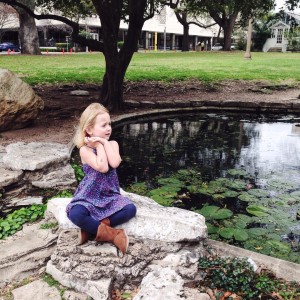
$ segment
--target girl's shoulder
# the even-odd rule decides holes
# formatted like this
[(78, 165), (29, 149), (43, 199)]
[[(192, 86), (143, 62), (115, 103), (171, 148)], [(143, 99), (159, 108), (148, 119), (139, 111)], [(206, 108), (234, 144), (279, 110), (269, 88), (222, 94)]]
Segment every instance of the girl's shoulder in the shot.
[(119, 149), (119, 145), (118, 145), (117, 141), (113, 140), (110, 140), (109, 142), (112, 148), (117, 149)]
[(81, 147), (80, 146), (79, 152), (81, 156), (87, 154), (92, 153), (96, 150), (86, 145), (85, 145)]
[(118, 145), (117, 141), (113, 140), (109, 140), (109, 143), (113, 144), (117, 144)]
[(79, 150), (79, 154), (80, 154), (81, 161), (83, 165), (87, 163), (85, 162), (90, 159), (88, 158), (91, 157), (93, 155), (95, 155), (96, 151), (96, 150), (86, 145), (82, 146)]

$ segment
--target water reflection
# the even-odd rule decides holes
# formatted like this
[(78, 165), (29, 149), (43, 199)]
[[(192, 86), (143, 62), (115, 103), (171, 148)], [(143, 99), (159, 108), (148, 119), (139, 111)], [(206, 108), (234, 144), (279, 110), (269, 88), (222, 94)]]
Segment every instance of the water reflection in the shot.
[[(137, 181), (143, 181), (153, 178), (158, 175), (167, 175), (181, 168), (195, 167), (208, 180), (225, 175), (227, 169), (243, 167), (251, 174), (258, 179), (269, 175), (280, 174), (284, 177), (287, 170), (299, 170), (300, 130), (292, 116), (281, 122), (277, 122), (278, 117), (274, 116), (268, 119), (262, 116), (255, 116), (239, 115), (198, 114), (194, 116), (185, 116), (160, 120), (125, 125), (114, 130), (113, 137), (119, 142), (123, 160), (119, 173), (121, 184), (125, 185)], [(299, 180), (299, 174), (294, 178)]]
[[(299, 181), (299, 174), (292, 173), (297, 176), (289, 176), (292, 170), (299, 170), (300, 163), (300, 159), (299, 155), (300, 151), (300, 132), (299, 127), (292, 123), (273, 122), (271, 123), (255, 124), (255, 131), (259, 134), (250, 138), (249, 146), (242, 147), (238, 166), (243, 165), (249, 173), (254, 174), (254, 173), (259, 174), (260, 178), (266, 177), (272, 175), (280, 177), (287, 178), (292, 181), (297, 182)], [(244, 127), (245, 128), (249, 125), (245, 122)]]

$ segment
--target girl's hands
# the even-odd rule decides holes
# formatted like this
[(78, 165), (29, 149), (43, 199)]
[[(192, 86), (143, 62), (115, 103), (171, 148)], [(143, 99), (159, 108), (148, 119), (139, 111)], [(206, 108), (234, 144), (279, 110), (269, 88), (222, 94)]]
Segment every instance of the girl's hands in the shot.
[(97, 143), (101, 143), (103, 146), (106, 141), (107, 143), (107, 140), (103, 138), (99, 137), (85, 137), (85, 139), (84, 140), (86, 145), (91, 147), (96, 148), (97, 144)]

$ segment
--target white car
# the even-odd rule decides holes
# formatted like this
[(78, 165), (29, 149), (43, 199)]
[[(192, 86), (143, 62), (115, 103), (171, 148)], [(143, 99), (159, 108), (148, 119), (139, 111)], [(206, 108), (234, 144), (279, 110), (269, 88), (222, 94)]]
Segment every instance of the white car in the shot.
[(216, 44), (212, 46), (211, 50), (218, 51), (222, 50), (223, 48), (223, 47), (220, 43), (216, 43)]
[(232, 43), (231, 46), (231, 50), (238, 50), (238, 45), (236, 43)]

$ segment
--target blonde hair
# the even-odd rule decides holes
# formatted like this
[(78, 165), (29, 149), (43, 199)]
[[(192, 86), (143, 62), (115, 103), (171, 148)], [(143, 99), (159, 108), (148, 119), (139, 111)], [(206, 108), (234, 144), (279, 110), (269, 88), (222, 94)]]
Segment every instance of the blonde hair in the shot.
[(83, 139), (87, 136), (89, 136), (86, 131), (89, 127), (93, 127), (95, 123), (96, 117), (100, 114), (109, 113), (109, 111), (102, 105), (98, 103), (92, 103), (84, 110), (80, 118), (79, 125), (76, 130), (75, 137), (74, 135), (73, 141), (75, 145), (79, 148), (83, 146), (85, 144)]

